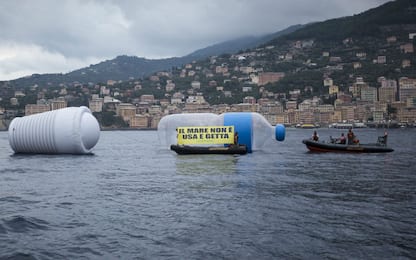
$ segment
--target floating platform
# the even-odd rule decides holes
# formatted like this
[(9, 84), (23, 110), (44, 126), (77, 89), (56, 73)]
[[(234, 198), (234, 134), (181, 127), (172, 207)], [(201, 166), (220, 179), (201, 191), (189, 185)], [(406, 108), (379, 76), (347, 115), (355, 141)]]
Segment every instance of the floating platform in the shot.
[(178, 154), (184, 155), (189, 154), (245, 154), (248, 152), (247, 147), (246, 145), (232, 145), (224, 147), (225, 146), (200, 146), (178, 145), (172, 145), (171, 144), (170, 149), (174, 151)]

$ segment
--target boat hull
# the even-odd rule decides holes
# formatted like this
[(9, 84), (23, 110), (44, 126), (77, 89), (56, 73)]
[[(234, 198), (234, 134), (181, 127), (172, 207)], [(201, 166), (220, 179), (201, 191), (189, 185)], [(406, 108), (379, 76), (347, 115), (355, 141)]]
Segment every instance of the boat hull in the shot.
[(220, 147), (222, 146), (214, 147), (190, 146), (184, 145), (171, 145), (170, 149), (174, 151), (178, 154), (232, 154), (246, 154), (247, 152), (247, 147), (244, 145), (233, 145), (226, 147)]
[(306, 139), (302, 141), (310, 151), (317, 152), (333, 152), (356, 153), (381, 153), (392, 152), (395, 150), (382, 144), (354, 144), (352, 145), (340, 144), (317, 142), (312, 140)]

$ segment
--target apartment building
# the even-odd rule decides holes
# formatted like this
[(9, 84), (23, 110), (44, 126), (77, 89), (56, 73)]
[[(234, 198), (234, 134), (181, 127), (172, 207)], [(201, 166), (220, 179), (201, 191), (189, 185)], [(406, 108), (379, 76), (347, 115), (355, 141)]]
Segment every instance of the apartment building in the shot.
[(131, 118), (133, 118), (136, 114), (136, 106), (133, 105), (129, 103), (121, 103), (117, 105), (116, 110), (117, 115), (121, 117), (125, 122), (130, 122)]
[(130, 118), (130, 125), (129, 123), (130, 128), (148, 128), (149, 126), (149, 116), (145, 115), (139, 115), (137, 114)]
[(67, 101), (62, 97), (60, 98), (54, 99), (50, 101), (50, 108), (51, 110), (55, 110), (65, 108), (67, 107)]
[(416, 97), (416, 79), (412, 79), (405, 77), (403, 77), (399, 79), (399, 100), (402, 101), (406, 102), (408, 98), (412, 98)]
[(27, 104), (25, 107), (25, 114), (26, 116), (35, 114), (45, 112), (50, 111), (50, 108), (49, 104), (45, 104), (45, 103), (43, 104)]
[(258, 85), (260, 86), (265, 85), (269, 83), (277, 82), (278, 81), (285, 76), (285, 73), (281, 72), (262, 72), (264, 73), (259, 73), (258, 77), (259, 77)]
[(381, 81), (381, 86), (378, 90), (378, 100), (381, 102), (392, 102), (396, 101), (397, 91), (397, 84), (396, 80), (387, 80), (385, 79)]
[(369, 86), (361, 88), (360, 94), (360, 98), (362, 101), (366, 101), (371, 102), (373, 103), (377, 101), (377, 89), (374, 87), (370, 87)]
[(94, 98), (89, 101), (89, 107), (92, 113), (93, 112), (102, 112), (104, 101), (104, 99), (102, 98), (97, 98), (99, 97), (95, 98)]

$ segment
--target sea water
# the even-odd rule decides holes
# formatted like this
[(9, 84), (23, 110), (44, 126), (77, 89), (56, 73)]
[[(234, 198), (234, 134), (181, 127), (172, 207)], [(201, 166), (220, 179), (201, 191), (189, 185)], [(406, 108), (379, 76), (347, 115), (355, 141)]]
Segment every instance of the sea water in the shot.
[[(195, 155), (181, 156), (167, 149), (159, 149), (156, 131), (106, 131), (101, 133), (100, 141), (93, 150), (93, 155), (14, 155), (8, 143), (7, 132), (0, 132), (0, 259), (248, 259), (413, 259), (416, 254), (416, 129), (390, 129), (388, 144), (396, 150), (392, 153), (369, 154), (309, 153), (301, 141), (312, 136), (313, 130), (287, 129), (285, 142), (270, 142), (266, 149), (245, 155)], [(354, 131), (362, 142), (375, 142), (385, 129), (358, 129)], [(329, 129), (317, 129), (321, 139), (339, 136), (343, 130)]]

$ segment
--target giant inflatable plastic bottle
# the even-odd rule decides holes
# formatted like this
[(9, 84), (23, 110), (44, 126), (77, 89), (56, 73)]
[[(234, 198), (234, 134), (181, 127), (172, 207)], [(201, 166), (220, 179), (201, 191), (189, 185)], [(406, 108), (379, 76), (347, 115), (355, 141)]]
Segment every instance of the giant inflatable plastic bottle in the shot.
[(238, 132), (239, 138), (239, 143), (247, 145), (248, 152), (261, 149), (265, 143), (265, 142), (274, 138), (279, 141), (283, 141), (285, 138), (285, 127), (279, 124), (274, 127), (260, 114), (252, 112), (232, 112), (228, 113), (224, 113), (219, 115), (211, 113), (201, 113), (175, 114), (169, 115), (162, 118), (158, 125), (158, 133), (160, 142), (163, 147), (168, 148), (173, 144), (177, 144), (177, 137), (176, 128), (186, 126), (228, 126), (233, 125), (236, 132)]
[(98, 141), (100, 133), (100, 128), (98, 122), (87, 107), (70, 107), (51, 111), (17, 118), (13, 119), (9, 126), (8, 132), (9, 138), (9, 144), (15, 153), (34, 153), (57, 154), (85, 154), (90, 153), (91, 149), (95, 146)]

